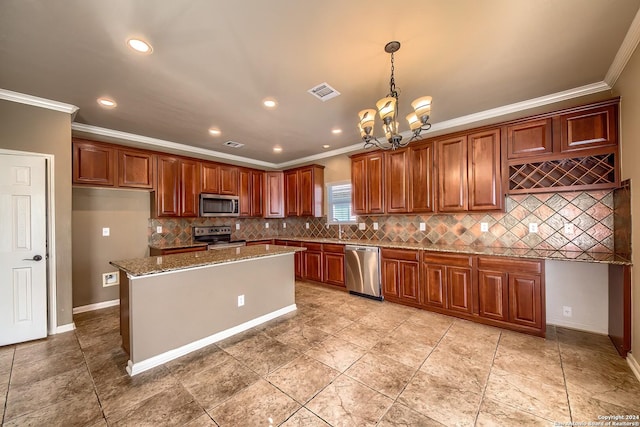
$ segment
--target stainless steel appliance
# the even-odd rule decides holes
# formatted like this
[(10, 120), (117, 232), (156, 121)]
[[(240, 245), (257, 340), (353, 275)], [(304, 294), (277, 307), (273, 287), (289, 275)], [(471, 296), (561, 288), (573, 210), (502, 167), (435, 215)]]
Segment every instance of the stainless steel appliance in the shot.
[(233, 196), (221, 195), (215, 194), (201, 193), (199, 199), (199, 215), (202, 217), (237, 217), (239, 214), (239, 196)]
[(197, 226), (192, 228), (192, 236), (194, 242), (207, 243), (208, 245), (208, 249), (220, 249), (233, 247), (246, 246), (246, 240), (239, 240), (231, 241), (231, 226), (211, 226), (209, 227), (205, 226), (199, 227)]
[(380, 251), (378, 247), (364, 246), (358, 246), (346, 245), (345, 252), (346, 285), (348, 292), (378, 300), (384, 299), (381, 293), (380, 264)]

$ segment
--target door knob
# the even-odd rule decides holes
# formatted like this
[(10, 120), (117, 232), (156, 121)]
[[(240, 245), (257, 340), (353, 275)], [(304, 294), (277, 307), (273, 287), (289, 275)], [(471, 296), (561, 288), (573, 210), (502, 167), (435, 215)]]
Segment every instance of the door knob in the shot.
[(41, 261), (43, 257), (40, 255), (34, 255), (36, 256), (32, 256), (34, 257), (30, 259), (24, 259), (22, 260), (35, 261)]

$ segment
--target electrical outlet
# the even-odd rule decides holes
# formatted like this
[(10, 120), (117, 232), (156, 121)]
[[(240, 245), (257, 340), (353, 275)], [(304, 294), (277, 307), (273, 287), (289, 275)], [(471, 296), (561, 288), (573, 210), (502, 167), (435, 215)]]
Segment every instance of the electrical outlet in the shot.
[(529, 224), (529, 233), (538, 233), (538, 224), (534, 222), (530, 223)]
[(426, 231), (426, 223), (422, 222), (420, 222), (419, 225), (419, 230), (422, 231)]
[(365, 230), (366, 228), (366, 224), (364, 223), (359, 223), (358, 225), (358, 229), (361, 230)]
[(379, 224), (376, 222), (373, 223), (373, 228), (374, 230), (378, 230), (379, 228)]
[(309, 229), (310, 227), (308, 222), (306, 223), (305, 224), (305, 229)]
[(157, 226), (156, 229), (156, 233), (162, 233), (163, 231), (163, 230), (162, 226)]
[(574, 225), (571, 223), (568, 223), (564, 224), (564, 234), (567, 235), (573, 235), (575, 234)]
[(238, 307), (240, 307), (244, 306), (245, 302), (245, 296), (243, 295), (239, 295), (237, 299), (237, 303)]
[(563, 316), (566, 317), (572, 317), (572, 307), (568, 306), (563, 306)]
[(238, 230), (240, 230), (240, 223), (236, 223), (235, 225), (235, 229)]
[(105, 273), (102, 275), (103, 279), (102, 284), (103, 282), (103, 287), (105, 287), (114, 286), (119, 284), (119, 273), (120, 272), (116, 271), (115, 272)]
[(489, 226), (487, 222), (481, 222), (480, 224), (481, 232), (488, 232), (489, 230)]
[(269, 228), (269, 224), (267, 221), (265, 224), (265, 228), (268, 229)]
[(110, 236), (110, 229), (109, 227), (106, 227), (102, 228), (102, 236), (106, 237), (109, 236)]
[(282, 228), (285, 229), (287, 228), (287, 223), (285, 222), (282, 223)]

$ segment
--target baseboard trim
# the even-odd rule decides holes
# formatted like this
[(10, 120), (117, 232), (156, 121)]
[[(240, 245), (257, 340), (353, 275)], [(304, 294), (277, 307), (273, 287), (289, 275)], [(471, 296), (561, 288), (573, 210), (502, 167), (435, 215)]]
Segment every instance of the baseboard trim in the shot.
[(72, 331), (76, 329), (75, 325), (73, 322), (65, 325), (63, 325), (57, 326), (54, 331), (53, 334), (58, 334), (67, 332)]
[(631, 352), (630, 352), (628, 353), (627, 354), (627, 362), (639, 382), (640, 380), (640, 365)]
[(134, 376), (138, 374), (158, 366), (182, 356), (229, 337), (254, 327), (273, 319), (296, 310), (297, 308), (296, 303), (280, 309), (236, 326), (214, 334), (191, 343), (136, 363), (129, 360), (126, 369), (130, 376)]
[(106, 308), (119, 305), (120, 301), (118, 298), (114, 300), (107, 301), (86, 305), (73, 308), (72, 313), (75, 314)]
[(604, 335), (608, 335), (608, 329), (601, 329), (596, 326), (592, 325), (584, 324), (577, 322), (573, 322), (562, 319), (547, 318), (547, 324), (556, 326), (560, 327), (564, 327), (581, 331), (595, 333)]

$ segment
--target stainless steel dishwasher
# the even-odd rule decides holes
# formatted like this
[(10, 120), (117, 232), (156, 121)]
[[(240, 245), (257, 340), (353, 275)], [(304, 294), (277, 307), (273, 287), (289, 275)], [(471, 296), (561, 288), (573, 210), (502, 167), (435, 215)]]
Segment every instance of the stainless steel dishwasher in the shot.
[(378, 247), (364, 246), (358, 246), (346, 245), (345, 251), (346, 287), (350, 293), (359, 295), (378, 300), (382, 300), (380, 273), (380, 251)]

